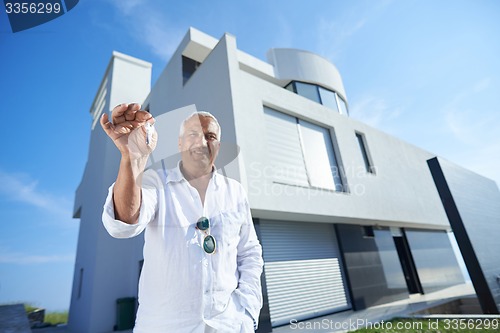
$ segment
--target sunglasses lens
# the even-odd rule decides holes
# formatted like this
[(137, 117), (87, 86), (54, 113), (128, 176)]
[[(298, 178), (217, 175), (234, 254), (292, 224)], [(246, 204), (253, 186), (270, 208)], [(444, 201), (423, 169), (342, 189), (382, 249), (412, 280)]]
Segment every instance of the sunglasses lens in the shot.
[(206, 230), (210, 227), (210, 223), (208, 218), (204, 217), (201, 217), (197, 222), (196, 227), (201, 230)]
[(209, 235), (204, 238), (203, 245), (204, 251), (209, 254), (211, 254), (215, 252), (216, 246), (216, 242), (213, 236)]

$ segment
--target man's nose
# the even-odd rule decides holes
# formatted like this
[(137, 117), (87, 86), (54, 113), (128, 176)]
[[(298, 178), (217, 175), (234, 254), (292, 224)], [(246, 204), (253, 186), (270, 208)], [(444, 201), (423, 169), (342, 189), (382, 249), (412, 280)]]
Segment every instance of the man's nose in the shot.
[(207, 147), (208, 145), (207, 139), (206, 139), (204, 135), (198, 135), (196, 139), (196, 143), (204, 147)]

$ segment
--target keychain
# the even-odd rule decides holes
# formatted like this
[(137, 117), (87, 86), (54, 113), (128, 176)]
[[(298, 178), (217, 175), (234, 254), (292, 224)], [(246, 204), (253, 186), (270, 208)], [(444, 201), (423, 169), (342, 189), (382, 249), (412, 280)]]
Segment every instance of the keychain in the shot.
[(152, 125), (148, 122), (147, 121), (145, 125), (146, 131), (146, 144), (149, 145), (151, 143), (153, 134), (153, 125)]

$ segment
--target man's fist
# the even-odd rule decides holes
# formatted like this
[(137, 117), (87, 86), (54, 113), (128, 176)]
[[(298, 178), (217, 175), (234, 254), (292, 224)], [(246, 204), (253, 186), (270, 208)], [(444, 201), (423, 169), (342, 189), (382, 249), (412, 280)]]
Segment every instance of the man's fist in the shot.
[(122, 156), (127, 156), (134, 159), (148, 156), (156, 147), (157, 139), (157, 134), (153, 126), (147, 129), (147, 124), (153, 125), (155, 120), (148, 111), (140, 110), (140, 104), (134, 103), (128, 104), (124, 103), (113, 108), (111, 117), (112, 119), (111, 123), (108, 116), (105, 112), (101, 118), (101, 125), (105, 132), (113, 141), (122, 154)]

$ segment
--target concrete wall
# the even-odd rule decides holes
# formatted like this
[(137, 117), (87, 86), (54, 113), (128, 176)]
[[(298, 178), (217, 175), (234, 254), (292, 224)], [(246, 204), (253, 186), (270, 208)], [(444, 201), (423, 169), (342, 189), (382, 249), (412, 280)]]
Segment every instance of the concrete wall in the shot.
[[(69, 325), (72, 332), (111, 332), (116, 322), (116, 298), (136, 297), (139, 274), (139, 262), (142, 258), (143, 236), (125, 240), (112, 238), (104, 229), (101, 219), (102, 209), (108, 188), (116, 178), (120, 157), (117, 149), (98, 124), (92, 130), (88, 161), (82, 181), (76, 193), (74, 213), (81, 219), (76, 261), (75, 266)], [(195, 103), (199, 110), (209, 111), (217, 117), (223, 129), (223, 141), (227, 141), (230, 147), (236, 140), (231, 93), (231, 74), (237, 67), (235, 38), (225, 34), (211, 51), (204, 55), (203, 64), (184, 85), (182, 78), (182, 53), (188, 48), (193, 52), (200, 52), (201, 47), (190, 39), (199, 38), (206, 42), (214, 39), (196, 31), (190, 30), (153, 88), (150, 87), (151, 67), (144, 62), (118, 53), (114, 54), (105, 75), (108, 83), (105, 109), (108, 113), (116, 105), (123, 102), (138, 102), (149, 107), (150, 112), (167, 127), (168, 132), (159, 133), (159, 140), (169, 140), (163, 147), (163, 154), (156, 154), (156, 158), (177, 157), (177, 138), (180, 122), (167, 123), (172, 120), (167, 111)], [(224, 173), (233, 178), (239, 179), (238, 160), (224, 166)], [(83, 268), (82, 290), (79, 298), (80, 274)]]
[(495, 182), (440, 158), (429, 161), (429, 165), (435, 178), (437, 186), (440, 192), (442, 201), (448, 215), (449, 219), (482, 308), (484, 313), (498, 314), (500, 310), (500, 264), (498, 258), (500, 251), (500, 244), (497, 239), (500, 234), (500, 192)]
[[(237, 50), (236, 39), (226, 33), (219, 41), (196, 30), (190, 29), (153, 87), (150, 88), (151, 68), (143, 62), (123, 55), (115, 54), (106, 73), (108, 88), (105, 110), (109, 112), (116, 104), (123, 102), (142, 102), (158, 120), (163, 122), (159, 137), (161, 149), (155, 153), (156, 161), (166, 157), (176, 161), (179, 120), (172, 110), (196, 103), (197, 109), (211, 112), (218, 118), (222, 128), (222, 149), (230, 149), (232, 156), (219, 157), (217, 166), (228, 176), (240, 180), (247, 189), (254, 217), (280, 220), (359, 224), (436, 229), (448, 229), (449, 225), (426, 163), (433, 155), (298, 95), (283, 88), (285, 81), (274, 76), (272, 66)], [(120, 154), (98, 124), (92, 132), (88, 160), (82, 182), (76, 194), (75, 211), (81, 220), (70, 314), (70, 329), (75, 332), (110, 332), (115, 324), (116, 298), (137, 296), (137, 285), (143, 242), (142, 236), (128, 240), (112, 239), (103, 228), (101, 220), (102, 207), (108, 186), (115, 180)], [(342, 164), (349, 191), (341, 192), (290, 186), (274, 183), (268, 171), (270, 158), (267, 148), (267, 136), (263, 105), (330, 129), (338, 145), (338, 156)], [(364, 134), (377, 174), (366, 173), (355, 134), (356, 130)], [(182, 54), (202, 63), (187, 82), (183, 83), (182, 66)], [(78, 297), (80, 268), (84, 270), (81, 296)], [(338, 90), (343, 87), (340, 81), (335, 83)], [(282, 53), (274, 62), (287, 57)]]
[(313, 53), (306, 51), (294, 49), (285, 49), (275, 48), (270, 50), (267, 55), (269, 61), (274, 67), (276, 77), (281, 80), (296, 80), (320, 85), (335, 91), (340, 94), (345, 101), (347, 101), (346, 95), (341, 76), (336, 66), (326, 59)]
[[(449, 226), (426, 163), (432, 154), (336, 112), (245, 71), (239, 71), (233, 78), (233, 95), (237, 142), (241, 149), (241, 157), (244, 161), (242, 181), (247, 188), (254, 215), (261, 218), (364, 224), (379, 224), (387, 226), (408, 227), (421, 227), (433, 229), (447, 229)], [(349, 193), (336, 192), (325, 190), (299, 187), (273, 183), (270, 168), (271, 157), (267, 152), (267, 137), (263, 105), (327, 128), (332, 128), (332, 133), (338, 144), (338, 151), (349, 189)], [(356, 130), (364, 134), (377, 174), (366, 173), (355, 134)]]
[[(236, 137), (233, 112), (232, 87), (233, 73), (238, 65), (235, 56), (236, 46), (234, 37), (225, 34), (215, 45), (213, 50), (205, 50), (190, 38), (201, 39), (204, 43), (215, 44), (213, 38), (191, 29), (174, 54), (153, 88), (146, 102), (150, 107), (150, 111), (159, 121), (168, 122), (175, 119), (170, 125), (171, 133), (159, 133), (159, 141), (167, 140), (169, 142), (161, 154), (156, 154), (155, 159), (167, 157), (177, 154), (177, 136), (180, 124), (176, 116), (169, 117), (168, 112), (195, 103), (197, 110), (211, 112), (218, 120), (222, 129), (222, 145), (232, 149), (236, 141)], [(187, 82), (183, 85), (182, 66), (182, 55), (187, 53), (191, 58), (203, 57), (203, 63)], [(220, 155), (216, 164), (218, 168), (224, 167), (224, 172), (229, 176), (236, 179), (240, 179), (238, 163), (237, 159), (229, 164), (220, 164), (221, 160)], [(169, 162), (176, 160), (169, 158)], [(203, 56), (198, 55), (202, 52)]]
[[(116, 322), (116, 298), (136, 296), (139, 270), (139, 262), (142, 258), (143, 237), (125, 240), (113, 239), (104, 229), (101, 217), (103, 204), (109, 187), (116, 178), (120, 156), (118, 150), (99, 125), (97, 124), (90, 135), (89, 156), (82, 180), (77, 192), (75, 202), (75, 211), (80, 219), (80, 225), (69, 318), (69, 326), (72, 332), (111, 332)], [(110, 112), (113, 107), (121, 102), (142, 102), (150, 91), (151, 65), (142, 61), (114, 52), (106, 73), (108, 87), (104, 112)], [(80, 283), (81, 269), (83, 269), (82, 281)]]

